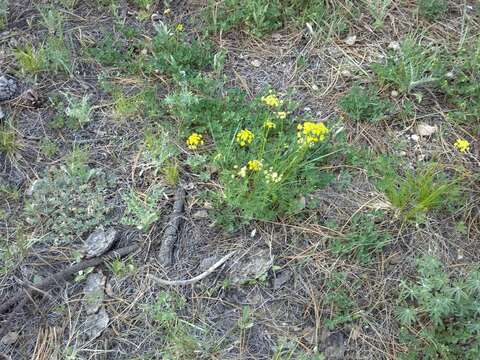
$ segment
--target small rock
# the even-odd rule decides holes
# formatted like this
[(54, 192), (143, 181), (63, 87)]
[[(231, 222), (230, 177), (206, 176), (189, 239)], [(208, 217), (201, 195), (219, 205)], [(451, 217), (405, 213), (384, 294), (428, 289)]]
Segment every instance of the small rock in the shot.
[(410, 136), (411, 140), (416, 141), (416, 142), (419, 141), (419, 136), (415, 134), (413, 134)]
[(251, 65), (255, 67), (260, 67), (262, 63), (261, 62), (260, 60), (256, 59), (255, 59), (251, 61)]
[(328, 333), (322, 347), (323, 349), (323, 353), (327, 359), (332, 360), (337, 360), (344, 359), (346, 350), (345, 341), (345, 335), (341, 332), (335, 332), (333, 333)]
[(394, 98), (398, 97), (399, 95), (398, 91), (394, 90), (391, 91), (391, 96)]
[(352, 36), (348, 36), (344, 41), (347, 45), (351, 46), (355, 44), (357, 40), (357, 36), (355, 35), (350, 35)]
[(282, 270), (284, 271), (277, 272), (275, 273), (275, 277), (273, 281), (273, 287), (275, 290), (281, 288), (284, 284), (288, 282), (292, 276), (292, 275), (291, 271), (287, 270)]
[(18, 340), (19, 334), (16, 332), (12, 332), (8, 332), (8, 333), (2, 337), (1, 342), (5, 345), (12, 345)]
[(104, 275), (100, 272), (90, 273), (87, 278), (84, 288), (85, 299), (86, 303), (86, 311), (87, 315), (91, 315), (97, 313), (102, 305), (105, 295), (105, 287), (106, 279)]
[(251, 257), (245, 257), (241, 259), (233, 265), (230, 269), (230, 280), (232, 284), (236, 285), (244, 283), (249, 280), (257, 279), (264, 275), (269, 271), (273, 264), (273, 257), (271, 257), (268, 250), (259, 250), (252, 253)]
[(398, 41), (393, 41), (389, 43), (388, 48), (389, 49), (394, 50), (396, 51), (400, 49), (400, 45)]
[(0, 120), (1, 120), (5, 117), (5, 113), (4, 113), (2, 108), (0, 106)]
[(428, 137), (432, 135), (438, 130), (437, 126), (431, 126), (425, 123), (420, 123), (417, 127), (416, 132), (419, 136), (424, 137)]
[(105, 231), (103, 228), (99, 228), (89, 235), (85, 243), (84, 251), (85, 253), (85, 258), (87, 259), (95, 257), (101, 255), (110, 249), (113, 244), (117, 239), (118, 233), (114, 228), (109, 228)]
[(351, 72), (349, 70), (345, 69), (341, 71), (341, 75), (346, 78), (351, 78), (352, 76)]
[(9, 100), (13, 98), (17, 94), (19, 86), (17, 81), (14, 77), (4, 74), (0, 74), (0, 101)]
[(208, 218), (208, 214), (207, 210), (201, 210), (197, 211), (191, 216), (195, 219), (204, 219)]
[(104, 307), (103, 307), (97, 312), (99, 313), (92, 314), (88, 316), (85, 322), (85, 334), (89, 340), (93, 340), (97, 338), (101, 335), (108, 325), (109, 317)]

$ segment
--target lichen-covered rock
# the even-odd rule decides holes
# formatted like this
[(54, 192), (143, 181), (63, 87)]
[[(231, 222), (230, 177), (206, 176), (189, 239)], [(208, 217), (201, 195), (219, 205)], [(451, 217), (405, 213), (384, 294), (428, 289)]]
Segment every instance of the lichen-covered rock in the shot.
[(17, 80), (13, 77), (8, 75), (2, 74), (0, 74), (0, 101), (9, 100), (13, 98), (17, 93), (19, 87), (18, 84)]

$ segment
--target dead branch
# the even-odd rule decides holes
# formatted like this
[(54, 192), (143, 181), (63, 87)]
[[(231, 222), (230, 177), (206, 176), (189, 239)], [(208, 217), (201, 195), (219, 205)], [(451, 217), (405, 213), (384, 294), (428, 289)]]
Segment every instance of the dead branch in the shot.
[(139, 244), (135, 244), (111, 251), (101, 256), (83, 261), (77, 264), (71, 266), (64, 270), (52, 275), (35, 285), (35, 287), (23, 288), (7, 301), (0, 305), (0, 314), (4, 313), (17, 303), (25, 298), (34, 294), (40, 294), (52, 286), (61, 284), (71, 279), (74, 275), (80, 271), (90, 267), (94, 267), (99, 265), (103, 262), (123, 257), (135, 251), (139, 248)]
[(171, 266), (173, 263), (173, 249), (177, 240), (178, 234), (183, 218), (183, 214), (186, 194), (183, 186), (179, 186), (176, 192), (175, 197), (175, 201), (173, 207), (173, 211), (166, 226), (160, 247), (158, 258), (161, 264), (167, 266)]
[(149, 274), (147, 276), (156, 282), (161, 285), (174, 286), (179, 286), (192, 284), (197, 282), (205, 278), (215, 271), (219, 267), (224, 264), (227, 260), (235, 254), (235, 252), (231, 252), (222, 258), (201, 274), (197, 276), (190, 279), (182, 280), (166, 280), (158, 278), (153, 275)]

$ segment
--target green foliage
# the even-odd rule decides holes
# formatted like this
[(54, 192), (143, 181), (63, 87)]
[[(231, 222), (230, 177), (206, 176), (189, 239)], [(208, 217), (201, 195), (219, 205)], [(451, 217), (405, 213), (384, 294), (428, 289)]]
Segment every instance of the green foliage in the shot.
[(438, 53), (432, 50), (432, 48), (421, 44), (419, 38), (414, 36), (409, 36), (402, 41), (399, 50), (391, 50), (383, 64), (373, 64), (372, 68), (380, 84), (390, 86), (402, 93), (409, 93), (421, 87), (432, 85), (437, 85), (443, 74), (443, 64)]
[(48, 67), (53, 73), (57, 74), (61, 73), (72, 74), (73, 68), (70, 50), (65, 43), (63, 36), (49, 36), (46, 41), (45, 48), (45, 55), (48, 63)]
[(217, 32), (230, 30), (239, 27), (251, 34), (259, 37), (265, 34), (270, 33), (281, 28), (290, 21), (303, 28), (307, 22), (319, 29), (326, 29), (330, 33), (339, 34), (348, 31), (348, 19), (352, 18), (353, 2), (346, 1), (342, 4), (323, 0), (318, 1), (310, 0), (228, 0), (220, 3), (211, 1), (205, 13), (207, 27), (209, 31)]
[(454, 121), (466, 124), (480, 125), (480, 35), (470, 40), (456, 53), (452, 54), (453, 78), (445, 78), (442, 83), (442, 89), (446, 94), (450, 102), (455, 108), (447, 114), (448, 118)]
[(378, 184), (379, 188), (383, 191), (390, 202), (400, 213), (403, 218), (407, 220), (422, 221), (428, 212), (435, 209), (452, 207), (458, 204), (460, 192), (460, 188), (458, 179), (450, 180), (443, 175), (436, 164), (430, 164), (414, 171), (407, 171), (404, 177), (394, 171), (388, 172)]
[(160, 211), (158, 208), (158, 202), (164, 193), (164, 189), (159, 186), (152, 186), (143, 194), (139, 194), (135, 191), (132, 188), (129, 193), (123, 195), (123, 199), (126, 204), (126, 207), (124, 215), (121, 221), (125, 224), (134, 226), (141, 230), (146, 232), (154, 222), (160, 218)]
[(75, 239), (82, 237), (100, 225), (106, 225), (110, 223), (110, 216), (111, 207), (108, 203), (109, 189), (113, 184), (114, 180), (99, 169), (90, 168), (86, 163), (87, 155), (83, 150), (75, 149), (66, 160), (65, 164), (58, 168), (52, 168), (46, 176), (36, 181), (32, 186), (32, 195), (28, 200), (24, 210), (27, 221), (31, 226), (42, 227), (45, 234), (56, 243), (66, 244)]
[(370, 14), (374, 18), (373, 29), (381, 29), (384, 24), (384, 20), (388, 13), (390, 7), (393, 1), (394, 0), (365, 0), (367, 8)]
[(478, 359), (480, 355), (480, 317), (478, 312), (480, 291), (480, 270), (476, 269), (467, 272), (456, 278), (446, 273), (439, 260), (431, 256), (424, 256), (418, 260), (417, 269), (418, 275), (414, 281), (402, 281), (399, 299), (398, 319), (402, 325), (400, 339), (408, 348), (408, 352), (404, 355), (404, 359)]
[(67, 102), (68, 100), (68, 105), (65, 110), (65, 114), (67, 117), (67, 126), (73, 129), (77, 129), (82, 127), (91, 121), (91, 115), (92, 109), (89, 103), (90, 95), (84, 95), (80, 100), (71, 96), (66, 96)]
[(148, 127), (145, 132), (142, 154), (142, 160), (143, 166), (151, 171), (156, 175), (173, 159), (178, 152), (176, 148), (172, 143), (172, 133), (162, 128), (153, 129)]
[(349, 118), (355, 121), (363, 121), (376, 122), (385, 118), (387, 114), (391, 111), (394, 105), (389, 101), (383, 99), (378, 95), (378, 91), (372, 87), (366, 89), (359, 86), (354, 86), (349, 92), (349, 93), (342, 98), (339, 103), (340, 108), (347, 114)]
[(355, 260), (364, 265), (369, 264), (372, 260), (372, 255), (376, 254), (382, 251), (383, 247), (390, 242), (390, 238), (389, 234), (379, 229), (375, 222), (375, 218), (381, 214), (370, 213), (372, 214), (360, 215), (355, 216), (352, 220), (352, 224), (347, 235), (345, 237), (333, 239), (330, 245), (330, 250), (337, 255), (351, 255)]
[(161, 359), (193, 359), (197, 357), (200, 344), (194, 336), (192, 335), (187, 323), (179, 317), (178, 313), (185, 305), (185, 299), (176, 294), (163, 291), (158, 296), (156, 302), (147, 310), (152, 318), (159, 326), (163, 333), (162, 339), (163, 343), (160, 348)]
[(214, 62), (214, 53), (210, 43), (202, 39), (194, 39), (188, 40), (187, 35), (182, 32), (172, 30), (166, 25), (160, 23), (157, 27), (157, 33), (152, 42), (152, 55), (148, 62), (147, 67), (150, 72), (157, 71), (172, 76), (189, 77), (204, 69)]
[(18, 150), (19, 146), (17, 141), (16, 132), (14, 128), (8, 123), (3, 123), (5, 124), (0, 124), (0, 152), (7, 154), (14, 154)]
[(418, 8), (420, 15), (432, 21), (437, 19), (444, 14), (445, 14), (448, 8), (448, 4), (447, 0), (418, 0)]
[(7, 24), (8, 22), (8, 2), (6, 1), (0, 1), (0, 30), (3, 30)]
[(39, 10), (41, 17), (41, 22), (43, 26), (47, 29), (50, 35), (63, 36), (63, 14), (52, 6), (51, 5), (39, 6)]
[(334, 272), (326, 282), (326, 294), (321, 301), (324, 308), (329, 310), (329, 316), (324, 321), (325, 326), (330, 330), (334, 330), (340, 326), (354, 321), (360, 316), (357, 310), (357, 305), (352, 296), (359, 288), (358, 282), (348, 280), (346, 273), (340, 272)]
[(46, 56), (45, 49), (41, 47), (37, 49), (30, 44), (28, 44), (23, 47), (15, 49), (13, 51), (14, 56), (20, 67), (22, 74), (35, 74), (39, 72), (44, 71), (48, 69), (48, 64)]
[(54, 155), (58, 153), (58, 146), (55, 142), (48, 138), (43, 138), (41, 141), (40, 145), (40, 149), (43, 154), (47, 157), (49, 158), (54, 156)]

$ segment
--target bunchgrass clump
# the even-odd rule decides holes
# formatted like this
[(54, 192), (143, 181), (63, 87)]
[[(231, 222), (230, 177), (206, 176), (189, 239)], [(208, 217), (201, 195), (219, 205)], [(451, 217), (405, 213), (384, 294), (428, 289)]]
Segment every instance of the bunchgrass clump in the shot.
[(437, 164), (428, 164), (414, 171), (412, 170), (406, 172), (403, 176), (394, 171), (385, 174), (378, 184), (380, 189), (384, 192), (387, 198), (391, 204), (405, 220), (419, 221), (423, 221), (428, 213), (433, 210), (442, 209), (448, 209), (454, 207), (459, 204), (460, 194), (460, 188), (459, 179), (448, 179)]
[(448, 273), (442, 264), (437, 258), (430, 256), (422, 256), (417, 263), (417, 276), (414, 280), (401, 281), (398, 312), (398, 320), (402, 326), (400, 330), (400, 340), (408, 350), (401, 359), (478, 359), (480, 355), (480, 343), (478, 335), (480, 328), (480, 318), (478, 310), (480, 291), (480, 272), (478, 268), (456, 275)]
[(418, 0), (418, 6), (419, 14), (424, 17), (431, 21), (437, 20), (441, 16), (446, 13), (448, 8), (448, 4), (447, 0)]
[(44, 47), (35, 48), (32, 44), (26, 44), (25, 46), (14, 49), (13, 52), (15, 58), (17, 62), (20, 67), (20, 71), (24, 74), (35, 74), (39, 72), (44, 71), (48, 69), (48, 64)]

